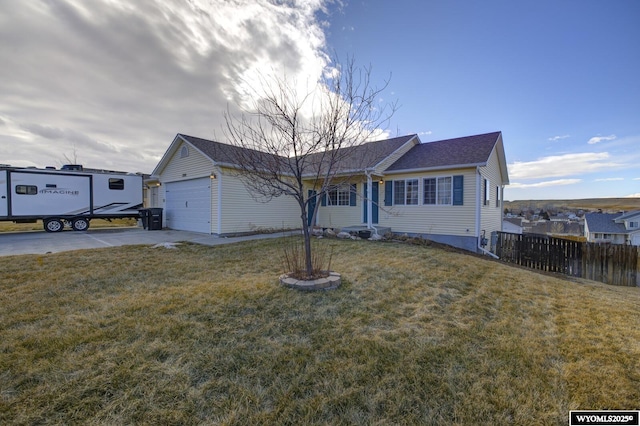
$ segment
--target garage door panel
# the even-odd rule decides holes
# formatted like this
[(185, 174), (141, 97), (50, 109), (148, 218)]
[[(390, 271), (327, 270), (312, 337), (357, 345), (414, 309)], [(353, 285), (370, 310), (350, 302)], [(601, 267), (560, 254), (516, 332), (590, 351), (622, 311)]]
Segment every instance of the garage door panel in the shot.
[(211, 199), (210, 178), (197, 179), (177, 182), (167, 183), (166, 190), (166, 226), (173, 229), (207, 233), (211, 233)]

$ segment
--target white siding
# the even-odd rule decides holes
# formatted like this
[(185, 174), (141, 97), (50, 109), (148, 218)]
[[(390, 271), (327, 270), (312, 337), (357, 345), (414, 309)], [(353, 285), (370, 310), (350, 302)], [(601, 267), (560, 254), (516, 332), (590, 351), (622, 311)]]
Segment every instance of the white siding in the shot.
[(224, 171), (220, 177), (222, 181), (222, 201), (221, 234), (229, 234), (253, 232), (264, 230), (277, 230), (285, 228), (289, 229), (302, 227), (299, 208), (297, 202), (291, 197), (283, 196), (264, 202), (255, 200), (238, 177), (228, 171)]
[(322, 206), (321, 199), (317, 200), (320, 204), (318, 210), (318, 216), (317, 225), (326, 228), (341, 228), (349, 226), (360, 225), (363, 223), (363, 203), (365, 202), (361, 195), (363, 186), (362, 182), (351, 181), (349, 184), (356, 184), (356, 206), (336, 206), (328, 205)]
[[(482, 177), (481, 186), (484, 184), (484, 179), (488, 180), (489, 188), (488, 186), (489, 201), (487, 205), (481, 205), (481, 226), (480, 231), (484, 230), (488, 239), (493, 231), (502, 231), (503, 209), (502, 197), (500, 202), (496, 208), (496, 200), (498, 196), (497, 187), (501, 187), (502, 178), (500, 171), (498, 156), (494, 150), (491, 155), (486, 167), (480, 167), (480, 173)], [(501, 198), (503, 191), (499, 191)], [(481, 187), (481, 194), (483, 194), (483, 188)], [(482, 204), (482, 195), (481, 202)]]
[[(402, 174), (388, 176), (388, 180), (419, 179), (419, 204), (407, 206), (398, 205), (390, 206), (384, 206), (384, 185), (380, 185), (380, 219), (379, 226), (388, 227), (395, 233), (413, 233), (447, 235), (469, 237), (475, 234), (475, 169), (458, 169), (445, 171)], [(423, 179), (428, 178), (453, 176), (456, 175), (464, 175), (463, 205), (459, 206), (449, 205), (423, 205)]]
[[(213, 164), (212, 160), (202, 154), (189, 144), (182, 142), (177, 148), (164, 169), (162, 170), (160, 178), (161, 182), (167, 182), (191, 179), (208, 176), (213, 172)], [(190, 154), (186, 157), (181, 157), (181, 148), (186, 145)]]

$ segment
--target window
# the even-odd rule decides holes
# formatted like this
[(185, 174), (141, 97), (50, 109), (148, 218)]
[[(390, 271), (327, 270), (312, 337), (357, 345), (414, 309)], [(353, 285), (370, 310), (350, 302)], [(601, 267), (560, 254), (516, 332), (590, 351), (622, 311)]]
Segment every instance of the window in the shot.
[(403, 180), (397, 180), (399, 181), (394, 181), (394, 195), (393, 204), (396, 205), (403, 205), (405, 204), (404, 199), (405, 201), (405, 181)]
[(423, 182), (424, 183), (423, 194), (423, 204), (428, 205), (452, 205), (452, 177), (440, 177), (438, 178), (425, 178)]
[(118, 178), (109, 178), (109, 189), (114, 190), (124, 190), (124, 179)]
[(630, 222), (629, 223), (629, 227), (630, 229), (634, 229), (639, 227), (639, 222), (632, 221)]
[(490, 198), (489, 189), (489, 181), (486, 179), (484, 179), (483, 192), (483, 204), (486, 205), (484, 206), (489, 205)]
[(394, 181), (394, 204), (399, 205), (418, 205), (418, 196), (419, 192), (418, 183), (418, 179), (409, 179), (407, 180), (400, 180)]
[(451, 204), (452, 198), (451, 192), (452, 190), (452, 186), (451, 177), (447, 177), (443, 178), (438, 178), (438, 204), (443, 205), (447, 205)]
[(186, 145), (182, 147), (180, 153), (180, 158), (185, 158), (189, 156), (189, 150), (187, 146)]
[(37, 186), (31, 185), (16, 185), (15, 190), (16, 194), (27, 195), (37, 195), (38, 191)]
[(496, 207), (500, 208), (500, 187), (498, 186), (496, 186)]
[(333, 206), (349, 206), (351, 197), (350, 193), (351, 191), (352, 185), (346, 184), (342, 184), (333, 188), (328, 191), (328, 205)]
[(423, 204), (428, 205), (435, 205), (437, 198), (437, 178), (424, 178), (423, 200)]
[[(423, 178), (423, 196), (422, 205), (449, 205), (460, 206), (464, 204), (464, 175), (431, 178)], [(399, 205), (418, 205), (419, 193), (419, 179), (386, 181), (385, 185), (384, 206)]]

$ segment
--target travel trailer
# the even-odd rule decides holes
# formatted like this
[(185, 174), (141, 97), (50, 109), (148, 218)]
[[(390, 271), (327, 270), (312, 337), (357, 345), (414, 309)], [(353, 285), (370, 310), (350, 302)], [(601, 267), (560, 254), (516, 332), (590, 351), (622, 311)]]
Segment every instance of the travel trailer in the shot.
[(22, 168), (0, 165), (0, 221), (27, 222), (43, 221), (44, 229), (49, 232), (60, 232), (66, 225), (77, 231), (87, 230), (91, 219), (139, 218), (139, 209), (143, 206), (143, 176), (131, 173), (85, 169), (80, 165), (67, 165), (58, 170), (52, 167), (43, 169), (35, 168)]

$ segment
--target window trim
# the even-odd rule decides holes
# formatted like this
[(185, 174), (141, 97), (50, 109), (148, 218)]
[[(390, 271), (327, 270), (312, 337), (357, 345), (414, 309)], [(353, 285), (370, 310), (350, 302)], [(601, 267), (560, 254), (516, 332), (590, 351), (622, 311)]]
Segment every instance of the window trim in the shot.
[(183, 145), (180, 150), (180, 158), (185, 158), (189, 157), (189, 149), (187, 145)]
[(483, 200), (484, 198), (483, 205), (487, 207), (490, 203), (490, 191), (489, 189), (490, 183), (488, 179), (484, 178), (483, 193)]
[(31, 185), (17, 184), (14, 189), (16, 194), (19, 195), (37, 195), (38, 193), (38, 187), (35, 185)]
[(124, 190), (125, 188), (125, 182), (123, 178), (109, 178), (108, 181), (108, 186), (109, 190)]

